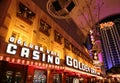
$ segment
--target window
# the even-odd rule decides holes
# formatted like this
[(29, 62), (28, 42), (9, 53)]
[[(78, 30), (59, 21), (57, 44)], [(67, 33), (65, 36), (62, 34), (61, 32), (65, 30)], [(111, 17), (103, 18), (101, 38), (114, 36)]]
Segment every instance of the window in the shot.
[(17, 34), (18, 33), (13, 32), (12, 33), (11, 37), (12, 37), (16, 38)]
[(34, 23), (33, 22), (33, 18), (34, 20), (35, 15), (31, 10), (21, 3), (19, 3), (17, 13), (17, 17), (18, 17), (24, 21), (30, 24)]
[(13, 31), (11, 35), (11, 37), (14, 37), (15, 39), (15, 43), (17, 39), (18, 40), (20, 36), (20, 34), (14, 31)]
[(53, 79), (53, 83), (61, 83), (62, 81), (62, 75), (60, 74), (54, 74)]
[(42, 44), (38, 43), (37, 42), (37, 46), (42, 47)]
[(81, 54), (79, 50), (77, 50), (76, 54), (79, 56), (81, 56)]
[(62, 44), (62, 35), (55, 30), (54, 33), (54, 37), (55, 41), (59, 43), (60, 44)]
[(80, 56), (81, 56), (81, 54), (79, 50), (79, 49), (72, 45), (72, 52), (77, 55)]
[(48, 49), (47, 48), (46, 46), (43, 46), (43, 50), (44, 52)]
[(11, 35), (11, 37), (14, 37), (15, 39), (15, 43), (19, 38), (22, 42), (26, 42), (28, 44), (29, 43), (29, 39), (28, 36), (25, 35), (20, 33), (20, 32), (13, 31)]
[(41, 19), (40, 22), (40, 24), (39, 31), (43, 33), (48, 36), (50, 35), (49, 29), (50, 31), (51, 26), (45, 22), (45, 21)]
[(76, 53), (76, 47), (72, 45), (72, 52), (75, 53)]
[(70, 44), (71, 46), (70, 42), (66, 39), (64, 39), (64, 43), (65, 49), (66, 47), (69, 51), (70, 49)]

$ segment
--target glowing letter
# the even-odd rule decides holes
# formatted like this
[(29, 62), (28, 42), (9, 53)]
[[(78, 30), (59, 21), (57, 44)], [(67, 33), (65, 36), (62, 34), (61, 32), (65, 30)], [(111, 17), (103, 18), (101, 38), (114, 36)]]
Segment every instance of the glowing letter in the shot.
[(35, 60), (39, 60), (39, 56), (40, 52), (39, 51), (35, 51), (34, 49), (33, 54), (33, 59)]
[(13, 44), (9, 43), (11, 44), (8, 44), (6, 52), (10, 54), (16, 54), (16, 52), (17, 46)]
[(48, 55), (47, 62), (49, 63), (53, 63), (53, 56)]
[(74, 68), (78, 68), (78, 61), (75, 59), (73, 59), (73, 66)]
[(60, 64), (60, 58), (59, 57), (55, 57), (55, 64)]
[(27, 48), (23, 47), (21, 53), (21, 57), (24, 57), (29, 58), (29, 56), (30, 50)]
[(15, 40), (15, 38), (14, 37), (10, 37), (9, 41), (13, 43)]
[(42, 56), (42, 61), (45, 61), (45, 53), (43, 53)]
[(68, 66), (72, 66), (72, 58), (70, 56), (66, 56), (66, 63)]

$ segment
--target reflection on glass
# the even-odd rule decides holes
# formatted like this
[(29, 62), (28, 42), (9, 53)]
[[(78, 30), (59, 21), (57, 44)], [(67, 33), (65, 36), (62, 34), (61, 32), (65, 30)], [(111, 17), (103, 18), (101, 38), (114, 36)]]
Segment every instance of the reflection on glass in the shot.
[(33, 83), (46, 83), (46, 71), (42, 70), (35, 70), (34, 74)]
[(61, 78), (62, 80), (61, 75), (62, 74), (54, 74), (53, 80), (54, 79), (53, 83), (61, 83)]
[(21, 79), (21, 73), (20, 72), (16, 72), (15, 75), (15, 83), (20, 83)]
[(79, 83), (79, 79), (78, 78), (74, 78), (73, 81), (73, 83)]
[(8, 71), (7, 70), (6, 75), (5, 83), (12, 83), (13, 73), (13, 71)]
[(20, 72), (7, 71), (6, 72), (6, 76), (4, 80), (4, 83), (21, 83), (21, 77), (22, 77)]
[(73, 79), (73, 77), (66, 77), (66, 83), (71, 83)]

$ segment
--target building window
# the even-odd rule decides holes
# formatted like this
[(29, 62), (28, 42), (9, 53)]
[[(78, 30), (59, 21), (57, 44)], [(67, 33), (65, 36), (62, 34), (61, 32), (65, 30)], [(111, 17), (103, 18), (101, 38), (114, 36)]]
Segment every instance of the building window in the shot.
[(14, 31), (13, 31), (11, 35), (11, 37), (14, 37), (15, 39), (15, 43), (17, 39), (18, 40), (20, 36), (20, 34)]
[(43, 50), (44, 52), (48, 49), (47, 48), (46, 46), (43, 46)]
[(50, 25), (45, 22), (45, 21), (41, 19), (40, 22), (40, 24), (39, 31), (43, 33), (48, 36), (50, 35), (50, 31), (49, 33), (51, 26)]
[(11, 37), (17, 38), (15, 37), (17, 37), (17, 33), (13, 32), (12, 33)]
[(81, 54), (79, 50), (77, 50), (76, 54), (79, 56), (81, 56)]
[(38, 43), (37, 42), (37, 46), (42, 47), (42, 44)]
[(81, 55), (79, 49), (77, 48), (73, 45), (72, 46), (72, 52), (75, 54), (80, 56)]
[(76, 53), (76, 48), (73, 44), (72, 46), (72, 52), (75, 53)]
[(71, 45), (69, 41), (66, 39), (64, 39), (64, 47), (68, 49), (69, 51), (70, 49), (70, 45)]
[(61, 83), (62, 81), (62, 75), (60, 74), (54, 74), (53, 77), (53, 83)]
[(17, 17), (26, 22), (30, 24), (34, 23), (33, 22), (33, 18), (34, 20), (35, 15), (31, 10), (21, 3), (19, 3), (17, 11)]
[[(17, 40), (21, 40), (22, 42), (26, 42), (28, 45), (29, 41), (29, 38), (27, 36), (15, 31), (13, 31), (11, 35), (11, 37), (14, 37), (15, 39), (14, 43), (15, 42), (17, 42)], [(22, 44), (22, 43), (21, 42), (21, 44)]]
[(54, 33), (54, 40), (60, 44), (62, 44), (62, 38), (63, 36), (55, 30)]

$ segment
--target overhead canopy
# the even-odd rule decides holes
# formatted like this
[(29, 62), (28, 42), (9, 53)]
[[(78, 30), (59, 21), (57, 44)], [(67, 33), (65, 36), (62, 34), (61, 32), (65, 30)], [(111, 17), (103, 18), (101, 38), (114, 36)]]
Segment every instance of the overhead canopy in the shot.
[[(99, 19), (99, 20), (103, 20), (102, 19), (107, 17), (111, 15), (120, 13), (120, 8), (119, 10), (120, 4), (119, 6), (120, 0), (75, 0), (77, 1), (77, 5), (74, 4), (71, 6), (70, 5), (70, 9), (72, 7), (73, 12), (72, 14), (72, 18), (66, 19), (58, 19), (51, 16), (48, 12), (46, 8), (46, 5), (49, 0), (31, 0), (37, 5), (39, 5), (37, 6), (41, 8), (39, 9), (41, 9), (49, 16), (58, 24), (63, 28), (63, 30), (67, 32), (68, 34), (69, 35), (77, 42), (80, 44), (84, 44), (82, 43), (85, 42), (86, 37), (87, 39), (87, 35), (88, 33), (90, 28), (86, 26), (82, 26), (81, 24), (86, 25), (86, 22), (83, 21), (86, 19), (81, 18), (82, 16), (80, 15), (81, 13), (80, 9), (81, 10), (85, 8), (83, 7), (86, 3), (86, 1), (95, 1), (96, 4), (100, 3), (102, 4), (103, 2), (103, 6), (101, 8)], [(61, 5), (60, 7), (57, 5), (55, 5), (57, 3), (58, 5), (58, 2), (56, 1), (63, 1), (61, 2), (68, 1), (72, 1), (70, 0), (54, 0), (52, 0), (57, 2), (53, 5), (58, 7), (57, 8), (56, 10), (60, 10), (61, 9)], [(95, 17), (95, 15), (91, 15), (94, 17)], [(71, 11), (71, 9), (69, 10)], [(92, 13), (94, 13), (93, 11)], [(77, 9), (76, 7), (77, 6)]]

